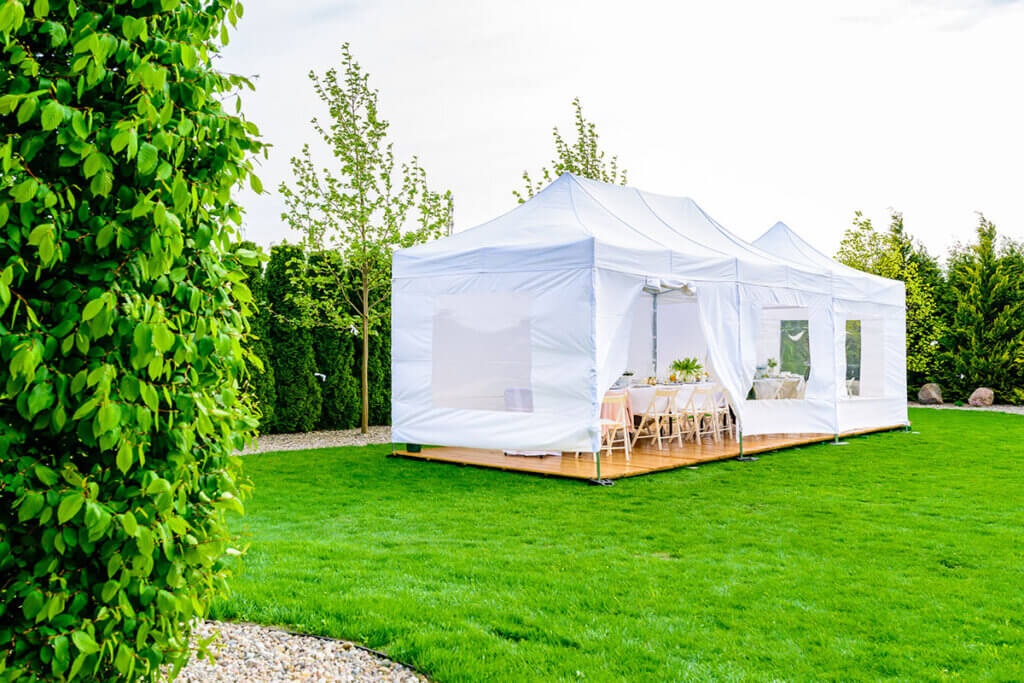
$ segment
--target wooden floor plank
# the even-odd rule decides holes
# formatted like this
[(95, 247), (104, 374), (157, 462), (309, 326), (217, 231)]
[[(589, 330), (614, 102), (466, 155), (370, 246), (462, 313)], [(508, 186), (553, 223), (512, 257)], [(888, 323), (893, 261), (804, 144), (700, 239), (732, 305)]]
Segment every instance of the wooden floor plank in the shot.
[[(560, 456), (531, 457), (505, 455), (503, 451), (455, 447), (435, 447), (412, 453), (402, 450), (396, 451), (396, 455), (424, 461), (450, 463), (545, 475), (589, 480), (597, 478), (597, 468), (593, 455), (564, 453)], [(639, 442), (628, 461), (621, 450), (615, 450), (611, 456), (603, 453), (600, 457), (600, 479), (616, 479), (728, 459), (740, 456), (740, 444), (736, 439), (726, 438), (720, 442), (706, 441), (701, 445), (691, 442), (663, 444), (662, 450), (647, 440)], [(743, 454), (749, 455), (832, 440), (834, 435), (822, 434), (773, 434), (747, 437), (743, 441)], [(846, 432), (843, 437), (897, 429), (901, 424), (884, 428)]]

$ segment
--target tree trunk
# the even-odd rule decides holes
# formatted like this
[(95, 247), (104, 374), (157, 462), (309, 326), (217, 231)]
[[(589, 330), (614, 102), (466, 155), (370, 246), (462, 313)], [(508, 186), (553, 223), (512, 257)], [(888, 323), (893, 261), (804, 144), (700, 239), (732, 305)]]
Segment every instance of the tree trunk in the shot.
[(369, 357), (368, 340), (368, 318), (369, 314), (368, 307), (368, 287), (366, 281), (366, 276), (364, 272), (362, 288), (362, 348), (361, 371), (361, 399), (362, 403), (361, 430), (363, 434), (368, 434), (369, 410), (368, 383), (368, 361)]

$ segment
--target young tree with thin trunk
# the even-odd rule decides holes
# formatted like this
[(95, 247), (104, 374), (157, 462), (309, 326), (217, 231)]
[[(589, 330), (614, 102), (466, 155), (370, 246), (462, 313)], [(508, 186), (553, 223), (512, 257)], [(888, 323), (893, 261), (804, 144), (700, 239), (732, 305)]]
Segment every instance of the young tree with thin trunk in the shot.
[(560, 175), (567, 172), (582, 177), (609, 183), (627, 184), (627, 175), (625, 169), (619, 170), (617, 156), (613, 156), (606, 162), (606, 153), (600, 149), (596, 124), (586, 119), (583, 113), (579, 97), (573, 99), (575, 118), (576, 141), (570, 145), (562, 136), (557, 126), (552, 130), (555, 146), (555, 156), (549, 167), (542, 167), (538, 181), (534, 181), (526, 170), (522, 176), (525, 186), (522, 191), (513, 190), (513, 194), (521, 204), (530, 198)]
[[(312, 119), (313, 127), (334, 158), (335, 168), (318, 167), (308, 144), (291, 161), (295, 185), (281, 183), (280, 190), (288, 210), (281, 217), (299, 233), (309, 252), (333, 250), (340, 254), (340, 260), (322, 259), (303, 270), (311, 285), (288, 294), (302, 312), (303, 325), (327, 325), (355, 332), (361, 336), (361, 428), (366, 433), (369, 419), (369, 341), (386, 310), (390, 292), (390, 267), (392, 251), (440, 236), (447, 231), (453, 206), (451, 192), (440, 193), (428, 189), (426, 174), (416, 158), (398, 164), (388, 137), (388, 122), (379, 116), (377, 91), (369, 86), (369, 76), (353, 57), (347, 43), (343, 45), (341, 70), (333, 68), (321, 75), (309, 73), (315, 92), (328, 109), (329, 120)], [(337, 291), (340, 302), (307, 294), (316, 291)]]

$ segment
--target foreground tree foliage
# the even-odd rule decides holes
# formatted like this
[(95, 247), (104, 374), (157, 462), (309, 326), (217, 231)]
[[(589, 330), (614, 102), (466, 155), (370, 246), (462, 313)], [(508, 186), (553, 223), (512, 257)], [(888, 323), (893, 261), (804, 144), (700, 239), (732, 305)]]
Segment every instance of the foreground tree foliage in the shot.
[(585, 119), (579, 97), (573, 99), (576, 140), (572, 145), (566, 141), (557, 127), (553, 129), (555, 155), (549, 167), (542, 168), (536, 182), (532, 179), (528, 172), (524, 171), (522, 177), (525, 186), (522, 191), (513, 190), (513, 194), (520, 203), (525, 202), (563, 173), (570, 173), (582, 177), (609, 183), (627, 184), (627, 172), (623, 169), (619, 170), (617, 157), (613, 156), (606, 161), (606, 152), (600, 148), (596, 124)]
[(227, 256), (240, 215), (230, 191), (247, 178), (259, 192), (249, 156), (260, 148), (255, 127), (222, 107), (226, 95), (246, 82), (214, 72), (210, 63), (242, 9), (232, 0), (7, 0), (0, 4), (0, 36), (5, 48), (0, 76), (0, 429), (0, 680), (125, 680), (158, 678), (162, 666), (178, 667), (188, 658), (189, 621), (205, 614), (211, 598), (226, 590), (224, 556), (233, 552), (223, 513), (242, 510), (238, 460), (233, 454), (257, 422), (239, 391), (249, 294), (239, 262), (252, 263), (255, 255), (243, 249)]

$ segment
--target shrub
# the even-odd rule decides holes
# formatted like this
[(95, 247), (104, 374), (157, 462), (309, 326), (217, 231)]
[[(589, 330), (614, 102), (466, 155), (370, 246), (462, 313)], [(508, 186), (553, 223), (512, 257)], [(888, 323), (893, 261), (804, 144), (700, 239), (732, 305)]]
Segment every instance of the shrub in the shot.
[(276, 400), (271, 432), (304, 432), (314, 429), (319, 419), (322, 399), (320, 386), (314, 374), (317, 370), (311, 329), (301, 324), (303, 315), (289, 294), (295, 295), (295, 288), (303, 286), (302, 272), (306, 268), (305, 255), (301, 247), (287, 244), (273, 247), (265, 275), (266, 290), (271, 316), (268, 335), (272, 350), (271, 363), (275, 377)]
[(244, 371), (242, 346), (250, 295), (236, 261), (227, 254), (240, 213), (230, 194), (233, 186), (248, 177), (258, 191), (248, 155), (259, 148), (253, 125), (222, 110), (222, 95), (244, 81), (215, 73), (210, 61), (220, 48), (215, 39), (240, 12), (232, 0), (142, 0), (59, 2), (8, 0), (0, 5), (0, 35), (5, 45), (0, 85), (0, 304), (0, 602), (0, 680), (156, 678), (161, 664), (180, 665), (188, 656), (189, 625), (227, 585), (223, 557), (230, 544), (223, 511), (241, 510), (238, 459), (233, 455), (257, 421), (241, 399), (237, 377)]
[(321, 429), (346, 429), (358, 427), (360, 419), (360, 394), (359, 382), (353, 371), (357, 366), (356, 347), (356, 338), (350, 333), (330, 328), (319, 328), (314, 331), (314, 346), (318, 371), (326, 376), (322, 384), (322, 409), (317, 427)]

